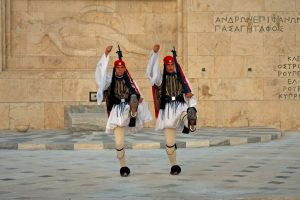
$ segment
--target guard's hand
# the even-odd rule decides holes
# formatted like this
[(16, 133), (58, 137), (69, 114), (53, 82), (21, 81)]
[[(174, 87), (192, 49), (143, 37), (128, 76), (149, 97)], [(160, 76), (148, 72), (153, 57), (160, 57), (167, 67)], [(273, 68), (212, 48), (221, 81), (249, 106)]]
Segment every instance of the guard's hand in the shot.
[(186, 98), (190, 98), (194, 95), (191, 93), (186, 93), (185, 96)]
[(153, 50), (156, 54), (159, 50), (160, 48), (160, 45), (159, 44), (155, 44), (153, 48)]
[(143, 98), (140, 98), (139, 101), (139, 103), (142, 103), (143, 102)]
[(108, 56), (108, 55), (111, 51), (113, 47), (112, 45), (108, 46), (107, 46), (105, 50), (105, 55)]

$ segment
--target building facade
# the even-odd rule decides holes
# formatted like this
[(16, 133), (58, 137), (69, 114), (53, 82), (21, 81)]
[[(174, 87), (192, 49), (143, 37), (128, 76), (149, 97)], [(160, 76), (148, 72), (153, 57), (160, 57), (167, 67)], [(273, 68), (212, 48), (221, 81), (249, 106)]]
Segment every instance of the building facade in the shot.
[[(114, 52), (118, 43), (123, 51), (124, 57), (131, 74), (138, 84), (145, 98), (149, 103), (150, 110), (154, 113), (151, 86), (145, 75), (148, 56), (155, 42), (161, 44), (161, 60), (175, 46), (177, 50), (178, 59), (191, 83), (194, 92), (198, 99), (199, 127), (240, 127), (255, 126), (274, 127), (284, 130), (300, 130), (300, 0), (138, 0), (0, 0), (0, 45), (0, 129), (14, 129), (17, 124), (29, 124), (32, 129), (48, 129), (65, 128), (65, 114), (67, 106), (97, 105), (90, 101), (90, 93), (97, 90), (94, 75), (96, 63), (107, 45), (114, 45)], [(113, 53), (110, 63), (118, 56)], [(153, 127), (154, 121), (146, 125)]]

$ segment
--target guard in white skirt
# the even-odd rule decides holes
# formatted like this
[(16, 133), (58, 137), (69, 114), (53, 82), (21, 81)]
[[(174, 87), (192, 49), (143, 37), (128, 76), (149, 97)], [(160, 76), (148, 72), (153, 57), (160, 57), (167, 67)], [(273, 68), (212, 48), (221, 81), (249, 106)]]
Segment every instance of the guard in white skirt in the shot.
[(164, 69), (163, 74), (160, 73), (159, 58), (158, 52), (161, 46), (157, 44), (153, 46), (153, 51), (151, 53), (147, 67), (147, 76), (151, 82), (154, 102), (155, 112), (157, 118), (156, 125), (156, 130), (165, 130), (166, 151), (171, 165), (170, 175), (177, 175), (181, 172), (181, 168), (176, 164), (176, 128), (183, 128), (183, 133), (188, 133), (196, 130), (197, 113), (196, 106), (197, 101), (192, 91), (188, 81), (185, 77), (180, 66), (177, 62), (175, 49), (172, 51), (174, 56), (166, 56), (164, 59)]
[(97, 96), (97, 101), (99, 105), (104, 100), (106, 100), (108, 115), (108, 119), (106, 127), (106, 133), (114, 133), (115, 137), (115, 142), (118, 158), (121, 166), (120, 171), (120, 176), (128, 176), (130, 173), (130, 169), (126, 166), (125, 159), (124, 141), (125, 133), (134, 133), (143, 128), (143, 124), (151, 120), (152, 118), (147, 105), (143, 100), (143, 99), (136, 83), (134, 82), (129, 73), (122, 58), (122, 52), (118, 50), (119, 59), (114, 62), (112, 77), (110, 76), (108, 68), (109, 58), (109, 54), (112, 50), (112, 46), (108, 46), (105, 50), (105, 54), (103, 54), (99, 61), (98, 61), (95, 74), (98, 87)]

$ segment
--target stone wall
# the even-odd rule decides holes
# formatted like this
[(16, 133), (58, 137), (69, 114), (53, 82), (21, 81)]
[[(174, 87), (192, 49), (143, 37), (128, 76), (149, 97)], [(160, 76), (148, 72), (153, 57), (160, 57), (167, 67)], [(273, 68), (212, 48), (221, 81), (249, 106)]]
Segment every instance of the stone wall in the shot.
[[(0, 29), (0, 129), (12, 129), (18, 124), (27, 124), (36, 129), (64, 128), (64, 108), (73, 105), (97, 105), (93, 102), (89, 102), (89, 92), (97, 89), (94, 78), (94, 71), (97, 60), (107, 45), (121, 46), (129, 70), (138, 83), (153, 114), (152, 96), (149, 83), (145, 75), (148, 55), (154, 43), (161, 43), (161, 56), (168, 54), (174, 45), (178, 50), (179, 60), (183, 67), (198, 98), (199, 126), (203, 127), (210, 126), (222, 127), (257, 126), (277, 127), (283, 129), (300, 129), (300, 48), (300, 0), (166, 0), (162, 1), (152, 0), (143, 1), (129, 0), (34, 0), (0, 0), (1, 11), (0, 20), (1, 24)], [(110, 64), (116, 58), (116, 54), (112, 53)], [(154, 120), (146, 126), (154, 126)]]
[[(188, 63), (189, 77), (193, 82), (194, 88), (197, 88), (197, 95), (199, 100), (200, 122), (201, 126), (269, 126), (284, 129), (300, 129), (300, 59), (299, 55), (300, 17), (300, 0), (256, 0), (252, 1), (244, 0), (230, 0), (226, 1), (206, 0), (189, 0), (187, 4)], [(284, 64), (288, 66), (295, 64), (295, 68), (285, 69)]]

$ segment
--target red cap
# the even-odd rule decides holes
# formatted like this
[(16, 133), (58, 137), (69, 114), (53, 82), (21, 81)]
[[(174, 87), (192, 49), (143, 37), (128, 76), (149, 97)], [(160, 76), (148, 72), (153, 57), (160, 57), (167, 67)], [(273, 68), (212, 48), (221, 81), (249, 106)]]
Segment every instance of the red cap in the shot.
[(125, 62), (122, 60), (116, 60), (114, 63), (114, 67), (119, 66), (123, 66), (121, 65), (125, 66)]
[(171, 56), (167, 56), (163, 59), (164, 63), (164, 64), (173, 63), (174, 63), (174, 58)]

